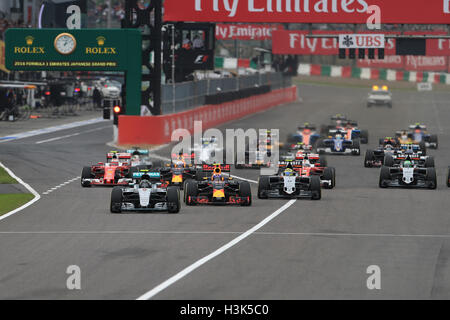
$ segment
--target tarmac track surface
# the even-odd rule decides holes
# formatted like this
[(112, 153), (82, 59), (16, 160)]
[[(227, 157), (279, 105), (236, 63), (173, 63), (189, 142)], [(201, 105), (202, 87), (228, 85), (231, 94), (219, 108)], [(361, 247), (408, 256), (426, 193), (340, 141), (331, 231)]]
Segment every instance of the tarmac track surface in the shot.
[[(329, 115), (343, 113), (356, 120), (370, 133), (369, 147), (374, 147), (378, 139), (417, 121), (427, 124), (430, 131), (439, 133), (440, 149), (429, 153), (435, 155), (438, 174), (438, 190), (378, 189), (379, 169), (363, 168), (364, 145), (361, 157), (328, 156), (328, 163), (337, 169), (337, 186), (335, 190), (325, 190), (321, 201), (297, 201), (259, 230), (158, 293), (153, 299), (413, 299), (450, 299), (450, 241), (449, 224), (450, 190), (444, 184), (447, 167), (450, 163), (450, 92), (430, 92), (394, 91), (394, 108), (365, 108), (367, 90), (324, 86), (302, 85), (300, 91), (304, 102), (282, 106), (228, 124), (222, 128), (279, 128), (282, 139), (304, 121), (319, 125), (328, 122)], [(82, 167), (103, 160), (112, 136), (112, 128), (102, 123), (0, 144), (0, 160), (43, 196), (41, 200), (21, 212), (0, 221), (0, 299), (135, 299), (253, 227), (286, 204), (287, 200), (257, 200), (256, 185), (252, 183), (253, 203), (251, 207), (183, 207), (179, 214), (128, 214), (114, 215), (109, 213), (110, 189), (102, 188), (83, 189), (78, 180)], [(81, 267), (81, 290), (68, 290), (66, 269), (70, 264)], [(381, 268), (381, 290), (368, 290), (366, 268), (375, 264)], [(234, 170), (232, 174), (257, 181), (259, 170)], [(170, 151), (164, 147), (157, 154), (167, 157)], [(101, 127), (105, 128), (87, 133), (74, 134)]]

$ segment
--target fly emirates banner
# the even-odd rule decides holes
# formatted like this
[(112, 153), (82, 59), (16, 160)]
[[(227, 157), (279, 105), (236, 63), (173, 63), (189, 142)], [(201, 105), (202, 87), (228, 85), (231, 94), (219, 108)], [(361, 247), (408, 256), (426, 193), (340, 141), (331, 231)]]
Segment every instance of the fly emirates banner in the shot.
[(371, 6), (375, 5), (380, 8), (381, 18), (381, 23), (428, 24), (448, 24), (450, 20), (450, 0), (316, 0), (181, 0), (164, 0), (164, 21), (230, 22), (291, 23), (348, 23), (365, 24), (373, 12)]

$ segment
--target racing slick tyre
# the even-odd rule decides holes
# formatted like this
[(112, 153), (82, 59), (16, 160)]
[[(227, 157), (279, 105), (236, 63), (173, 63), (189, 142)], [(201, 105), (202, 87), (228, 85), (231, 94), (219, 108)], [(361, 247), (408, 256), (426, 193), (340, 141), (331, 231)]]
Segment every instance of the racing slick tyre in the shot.
[(352, 155), (359, 156), (360, 154), (360, 139), (356, 139), (354, 140), (353, 141), (353, 148), (356, 149), (358, 150), (356, 151), (352, 151)]
[(428, 183), (428, 188), (431, 189), (436, 189), (437, 187), (437, 177), (435, 168), (427, 168), (426, 180)]
[(372, 104), (371, 103), (367, 103), (367, 108), (373, 107), (372, 106)]
[(321, 167), (326, 167), (328, 166), (327, 159), (324, 155), (323, 155), (319, 157), (319, 163)]
[(133, 174), (137, 172), (139, 172), (139, 168), (137, 167), (130, 167), (128, 173), (126, 177), (131, 179), (133, 178)]
[(375, 159), (375, 158), (373, 150), (368, 149), (366, 152), (365, 157), (364, 163), (364, 167), (368, 168), (372, 167), (372, 163)]
[[(318, 139), (316, 143), (316, 151), (318, 148), (322, 148), (323, 146), (323, 139)], [(318, 151), (319, 154), (323, 154), (326, 153), (322, 150)]]
[(388, 103), (387, 107), (388, 105), (388, 108), (392, 108), (393, 106), (393, 104), (392, 103)]
[(259, 178), (258, 185), (258, 199), (266, 199), (269, 197), (263, 192), (269, 190), (270, 186), (270, 177), (268, 176), (262, 176)]
[(314, 200), (320, 200), (321, 198), (321, 191), (320, 178), (317, 176), (313, 176), (311, 177), (310, 186), (310, 190), (312, 193), (311, 199)]
[(360, 140), (362, 144), (368, 144), (369, 138), (369, 134), (367, 130), (361, 130), (360, 136)]
[(84, 187), (91, 187), (91, 185), (90, 181), (82, 181), (85, 179), (90, 179), (92, 178), (91, 167), (83, 167), (82, 171), (81, 180), (81, 186)]
[(121, 210), (123, 197), (122, 190), (120, 187), (114, 187), (111, 194), (111, 199), (110, 212), (113, 213), (119, 213), (123, 212)]
[(327, 185), (323, 188), (328, 189), (333, 189), (335, 186), (335, 168), (331, 167), (326, 167), (323, 173), (323, 180), (331, 181), (331, 185)]
[(426, 145), (424, 141), (422, 141), (419, 143), (419, 147), (422, 152), (422, 155), (425, 156), (426, 156), (427, 150)]
[(394, 165), (394, 160), (392, 156), (388, 154), (389, 155), (385, 155), (384, 160), (384, 166), (389, 167), (393, 167)]
[(388, 186), (385, 182), (386, 180), (390, 180), (391, 176), (390, 175), (390, 171), (389, 167), (385, 166), (382, 166), (380, 173), (379, 183), (379, 187), (382, 188), (387, 188)]
[(430, 156), (425, 160), (424, 167), (427, 168), (434, 168), (435, 166), (435, 164), (434, 157)]
[(168, 213), (179, 213), (180, 209), (180, 189), (177, 187), (168, 187), (167, 190), (167, 201)]
[(448, 169), (447, 182), (447, 187), (449, 187), (450, 189), (450, 168)]
[(251, 190), (250, 183), (246, 181), (244, 181), (240, 183), (239, 188), (239, 196), (244, 198), (248, 198), (248, 201), (242, 203), (241, 206), (251, 206), (252, 202)]
[(200, 170), (198, 171), (196, 171), (195, 178), (196, 181), (199, 181), (204, 180), (202, 179), (206, 176), (204, 172)]
[(187, 195), (186, 188), (187, 190), (187, 185), (190, 181), (194, 181), (194, 183), (196, 182), (192, 179), (188, 179), (184, 181), (183, 184), (184, 195), (183, 198), (184, 203), (186, 203)]
[(186, 203), (189, 207), (197, 204), (189, 199), (192, 197), (197, 197), (198, 193), (198, 186), (196, 182), (192, 180), (190, 180), (186, 185), (186, 189), (183, 191), (187, 194), (185, 195)]
[(432, 148), (434, 149), (438, 149), (438, 139), (437, 135), (434, 134), (430, 136), (429, 142), (435, 144), (436, 146)]

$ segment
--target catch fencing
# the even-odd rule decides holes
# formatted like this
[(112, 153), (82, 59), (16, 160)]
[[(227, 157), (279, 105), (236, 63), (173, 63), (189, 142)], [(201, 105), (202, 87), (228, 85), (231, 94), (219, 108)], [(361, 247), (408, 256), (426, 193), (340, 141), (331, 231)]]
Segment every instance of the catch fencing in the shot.
[(291, 77), (285, 76), (281, 73), (266, 73), (264, 74), (259, 74), (244, 76), (229, 78), (207, 79), (197, 81), (172, 84), (166, 84), (162, 85), (162, 102), (161, 106), (162, 114), (171, 114), (185, 111), (197, 107), (205, 105), (205, 97), (215, 95), (221, 93), (234, 92), (246, 89), (265, 86), (270, 86), (272, 90), (290, 87), (292, 84)]

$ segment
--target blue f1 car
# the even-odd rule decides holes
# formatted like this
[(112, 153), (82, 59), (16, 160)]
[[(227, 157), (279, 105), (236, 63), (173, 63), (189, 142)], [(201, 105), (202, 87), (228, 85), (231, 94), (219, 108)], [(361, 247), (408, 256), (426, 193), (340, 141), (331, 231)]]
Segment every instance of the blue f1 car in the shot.
[(336, 131), (333, 136), (327, 139), (322, 139), (318, 140), (316, 148), (317, 153), (322, 154), (330, 154), (341, 155), (339, 154), (347, 155), (351, 155), (360, 156), (360, 138), (353, 139), (349, 139), (345, 138), (345, 133), (340, 131)]

